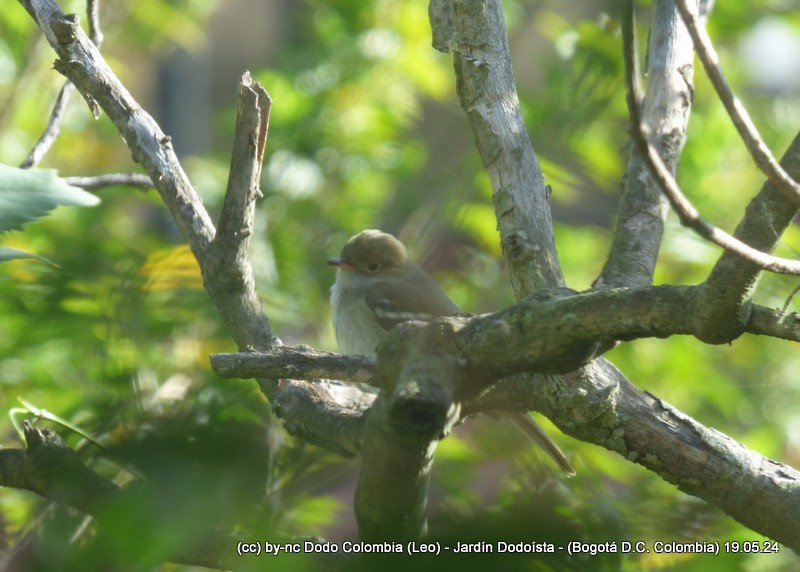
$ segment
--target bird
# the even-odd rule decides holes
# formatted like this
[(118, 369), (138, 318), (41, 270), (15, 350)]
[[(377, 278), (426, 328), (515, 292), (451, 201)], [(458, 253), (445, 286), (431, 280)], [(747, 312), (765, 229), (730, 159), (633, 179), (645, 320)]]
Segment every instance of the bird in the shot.
[[(378, 343), (395, 325), (409, 320), (430, 321), (437, 317), (450, 316), (461, 313), (459, 306), (451, 300), (438, 283), (410, 257), (404, 244), (393, 235), (374, 229), (366, 229), (352, 236), (344, 245), (339, 256), (326, 262), (337, 268), (335, 282), (331, 289), (332, 322), (339, 351), (345, 354), (375, 356)], [(509, 419), (550, 456), (567, 476), (574, 476), (575, 472), (565, 455), (531, 416), (522, 412), (502, 412), (503, 416)]]

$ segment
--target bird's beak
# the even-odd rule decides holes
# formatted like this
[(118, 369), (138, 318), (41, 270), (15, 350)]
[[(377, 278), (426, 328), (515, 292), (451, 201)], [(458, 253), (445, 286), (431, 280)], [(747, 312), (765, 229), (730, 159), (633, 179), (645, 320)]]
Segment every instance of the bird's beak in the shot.
[(342, 258), (334, 258), (327, 261), (328, 265), (336, 266), (342, 269), (351, 271), (355, 270), (355, 267)]

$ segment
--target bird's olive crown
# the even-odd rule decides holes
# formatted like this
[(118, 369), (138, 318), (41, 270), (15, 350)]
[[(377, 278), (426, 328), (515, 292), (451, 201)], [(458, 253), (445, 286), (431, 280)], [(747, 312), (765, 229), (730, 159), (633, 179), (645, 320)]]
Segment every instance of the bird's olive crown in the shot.
[(385, 270), (397, 269), (403, 267), (408, 258), (405, 246), (392, 235), (373, 229), (369, 229), (361, 232), (352, 237), (343, 247), (340, 259), (353, 266), (357, 271), (372, 274)]

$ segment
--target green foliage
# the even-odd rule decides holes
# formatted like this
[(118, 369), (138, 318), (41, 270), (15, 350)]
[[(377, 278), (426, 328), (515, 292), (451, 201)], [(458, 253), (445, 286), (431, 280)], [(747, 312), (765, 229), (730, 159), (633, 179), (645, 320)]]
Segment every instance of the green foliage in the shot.
[(49, 170), (30, 170), (15, 168), (0, 163), (0, 233), (21, 228), (24, 223), (37, 219), (59, 205), (96, 206), (100, 201), (97, 197), (65, 182), (56, 176), (55, 171)]
[[(210, 522), (243, 538), (302, 533), (347, 538), (354, 465), (280, 434), (262, 395), (251, 381), (222, 381), (210, 372), (207, 355), (234, 348), (204, 293), (199, 270), (156, 195), (110, 187), (96, 209), (62, 209), (2, 237), (3, 248), (36, 251), (54, 264), (16, 259), (0, 266), (0, 404), (12, 408), (18, 395), (97, 438), (110, 453), (84, 446), (78, 434), (63, 434), (95, 470), (133, 488), (137, 494), (122, 507), (110, 507), (102, 535), (79, 516), (13, 492), (0, 493), (5, 538), (18, 540), (29, 533), (43, 568), (150, 569), (180, 548), (204, 545)], [(334, 350), (326, 301), (333, 274), (325, 263), (355, 231), (374, 226), (399, 234), (467, 312), (495, 311), (513, 301), (502, 265), (488, 179), (472, 146), (471, 132), (455, 99), (451, 58), (431, 49), (425, 3), (384, 0), (357, 2), (302, 0), (284, 14), (289, 31), (269, 65), (252, 71), (274, 98), (253, 253), (258, 282), (275, 331), (285, 341)], [(431, 531), (442, 541), (507, 539), (644, 540), (758, 540), (758, 536), (622, 458), (556, 434), (580, 474), (564, 484), (509, 426), (480, 420), (460, 428), (439, 446), (433, 480)], [(616, 20), (587, 4), (566, 12), (560, 3), (506, 2), (523, 110), (534, 146), (551, 185), (558, 251), (570, 287), (585, 290), (599, 273), (612, 230), (616, 196), (624, 165), (627, 123)], [(796, 360), (785, 343), (746, 337), (727, 347), (706, 347), (691, 339), (643, 340), (621, 345), (608, 355), (634, 383), (765, 455), (797, 464)], [(701, 72), (697, 69), (695, 109), (679, 174), (682, 185), (704, 214), (729, 230), (764, 178), (752, 166)], [(25, 10), (14, 4), (0, 14), (0, 161), (19, 163), (41, 133), (61, 79), (50, 67), (53, 58)], [(145, 89), (152, 59), (163, 57), (177, 44), (192, 52), (208, 44), (203, 26), (213, 2), (102, 2), (105, 39), (102, 51), (134, 93)], [(69, 107), (60, 138), (45, 162), (67, 176), (131, 170), (130, 155), (107, 118), (94, 122), (77, 96)], [(511, 569), (572, 569), (594, 565), (608, 569), (789, 569), (795, 562), (785, 549), (779, 556), (732, 554), (714, 560), (700, 555), (668, 555), (538, 563), (525, 556), (507, 561)], [(720, 253), (670, 221), (656, 281), (687, 284), (701, 280)], [(217, 111), (214, 150), (183, 161), (212, 214), (220, 211), (235, 105)], [(787, 119), (797, 102), (752, 90), (745, 75), (733, 72), (731, 80), (778, 153), (798, 126)], [(730, 71), (736, 71), (735, 43), (762, 14), (774, 13), (774, 1), (753, 4), (717, 3), (709, 28)], [(779, 307), (797, 284), (789, 277), (766, 277), (757, 301)], [(782, 255), (795, 256), (800, 237), (795, 227), (783, 238)], [(46, 213), (44, 201), (26, 193), (28, 220)], [(20, 446), (8, 422), (2, 426), (5, 447)], [(493, 565), (497, 559), (455, 560), (460, 567)], [(419, 568), (441, 566), (441, 561), (419, 559)], [(269, 561), (288, 570), (303, 562)], [(776, 13), (796, 26), (792, 13)], [(0, 207), (1, 224), (12, 212)]]

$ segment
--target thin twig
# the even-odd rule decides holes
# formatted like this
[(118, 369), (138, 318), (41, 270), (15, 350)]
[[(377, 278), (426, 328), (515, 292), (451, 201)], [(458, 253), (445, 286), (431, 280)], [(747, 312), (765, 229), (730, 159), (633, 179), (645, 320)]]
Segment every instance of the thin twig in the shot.
[(85, 176), (63, 177), (64, 181), (73, 186), (92, 190), (115, 185), (124, 185), (138, 187), (144, 190), (156, 187), (148, 175), (135, 173), (116, 173), (93, 176)]
[(32, 168), (42, 160), (55, 142), (60, 133), (60, 126), (70, 95), (74, 90), (74, 86), (70, 81), (66, 81), (57, 95), (56, 99), (47, 127), (27, 157), (20, 165), (21, 168), (26, 169)]
[[(655, 0), (652, 5), (651, 27), (648, 40), (646, 70), (647, 85), (643, 103), (645, 122), (653, 128), (653, 143), (659, 151), (671, 173), (676, 172), (686, 138), (686, 132), (694, 96), (692, 63), (694, 55), (691, 39), (672, 0)], [(633, 146), (627, 154), (627, 163), (617, 211), (617, 222), (608, 256), (595, 287), (643, 286), (652, 283), (663, 235), (664, 225), (669, 209), (668, 199), (653, 181), (648, 168), (637, 148)]]
[(800, 200), (800, 184), (791, 177), (780, 165), (763, 140), (744, 106), (731, 89), (719, 64), (719, 59), (706, 30), (699, 22), (687, 0), (677, 0), (677, 6), (691, 36), (697, 53), (719, 97), (757, 166), (776, 186), (795, 200)]
[(99, 47), (103, 39), (103, 34), (100, 28), (99, 11), (99, 4), (98, 0), (87, 0), (87, 14), (89, 34), (88, 34), (95, 46)]
[(624, 53), (629, 112), (631, 120), (631, 134), (650, 169), (653, 177), (667, 197), (680, 219), (682, 224), (696, 231), (699, 235), (732, 252), (764, 270), (784, 274), (800, 274), (800, 262), (773, 256), (753, 248), (737, 239), (704, 219), (681, 190), (677, 183), (649, 141), (647, 128), (642, 119), (641, 104), (642, 97), (637, 80), (638, 72), (636, 57), (633, 2), (627, 2), (627, 13), (622, 22)]
[[(32, 168), (40, 162), (48, 152), (60, 134), (60, 127), (70, 96), (74, 90), (73, 84), (67, 79), (58, 94), (47, 126), (32, 150), (19, 166), (24, 169)], [(100, 27), (99, 19), (98, 0), (89, 0), (87, 4), (87, 16), (89, 28), (89, 36), (95, 46), (99, 47), (103, 37)]]
[(789, 306), (794, 298), (800, 291), (800, 285), (795, 287), (787, 298), (780, 312), (781, 316), (787, 315), (786, 314)]

